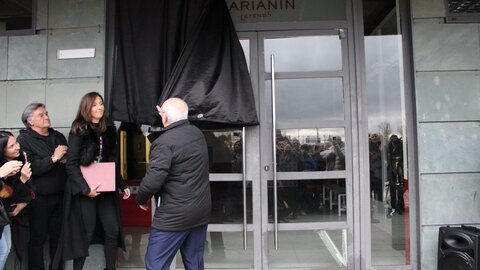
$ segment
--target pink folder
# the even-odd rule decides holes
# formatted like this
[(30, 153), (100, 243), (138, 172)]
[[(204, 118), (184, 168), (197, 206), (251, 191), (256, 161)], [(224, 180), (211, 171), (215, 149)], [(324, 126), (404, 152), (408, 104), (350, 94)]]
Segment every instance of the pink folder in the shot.
[(88, 166), (80, 166), (80, 168), (84, 178), (87, 182), (90, 188), (95, 188), (99, 183), (100, 185), (97, 190), (97, 192), (108, 192), (115, 191), (115, 162), (105, 162), (101, 163), (93, 163)]

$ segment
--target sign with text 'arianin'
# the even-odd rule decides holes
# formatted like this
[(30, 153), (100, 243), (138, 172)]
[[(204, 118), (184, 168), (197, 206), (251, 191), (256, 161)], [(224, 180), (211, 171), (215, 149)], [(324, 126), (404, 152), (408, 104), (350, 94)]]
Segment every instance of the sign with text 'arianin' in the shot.
[(346, 0), (226, 0), (227, 6), (231, 15), (232, 19), (235, 24), (245, 23), (266, 22), (318, 21), (333, 20), (337, 21), (346, 20)]

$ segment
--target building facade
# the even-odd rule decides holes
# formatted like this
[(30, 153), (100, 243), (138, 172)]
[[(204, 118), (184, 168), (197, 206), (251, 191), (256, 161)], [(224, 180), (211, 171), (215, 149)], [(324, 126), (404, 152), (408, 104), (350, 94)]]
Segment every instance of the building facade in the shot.
[[(437, 269), (438, 229), (446, 225), (480, 226), (480, 165), (479, 161), (480, 145), (480, 23), (446, 22), (446, 5), (443, 0), (379, 1), (258, 0), (250, 1), (226, 0), (245, 54), (252, 81), (260, 125), (243, 129), (203, 130), (209, 144), (214, 212), (207, 239), (205, 262), (207, 269)], [(88, 0), (36, 0), (35, 34), (0, 36), (0, 128), (17, 132), (22, 126), (20, 115), (26, 105), (33, 101), (46, 103), (54, 128), (67, 135), (80, 98), (89, 91), (104, 93), (106, 74), (106, 40), (108, 12), (106, 1)], [(119, 268), (142, 269), (149, 225), (130, 219), (126, 223), (127, 253), (119, 252)], [(94, 55), (86, 58), (61, 59), (59, 51), (94, 47)], [(92, 246), (87, 269), (102, 269), (101, 247)], [(141, 170), (128, 171), (132, 187), (141, 176)], [(149, 149), (142, 138), (134, 137), (125, 142)], [(124, 204), (124, 215), (136, 216), (130, 206)], [(171, 269), (182, 268), (180, 254)], [(136, 131), (146, 132), (147, 127), (139, 126)]]

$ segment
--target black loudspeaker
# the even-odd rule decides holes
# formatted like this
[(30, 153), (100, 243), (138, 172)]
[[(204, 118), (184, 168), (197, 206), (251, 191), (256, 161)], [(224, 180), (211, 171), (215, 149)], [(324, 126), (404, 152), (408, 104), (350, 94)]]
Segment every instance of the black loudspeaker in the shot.
[(480, 270), (480, 229), (470, 226), (452, 227), (446, 226), (448, 227), (440, 227), (439, 232), (438, 253), (437, 270)]

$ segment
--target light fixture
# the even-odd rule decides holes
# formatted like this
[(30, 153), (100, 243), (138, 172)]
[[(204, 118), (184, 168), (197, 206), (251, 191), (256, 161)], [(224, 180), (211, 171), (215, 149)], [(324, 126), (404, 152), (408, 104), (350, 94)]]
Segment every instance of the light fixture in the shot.
[(94, 58), (95, 56), (95, 48), (85, 48), (83, 49), (73, 49), (57, 50), (57, 59), (70, 59), (89, 58)]

